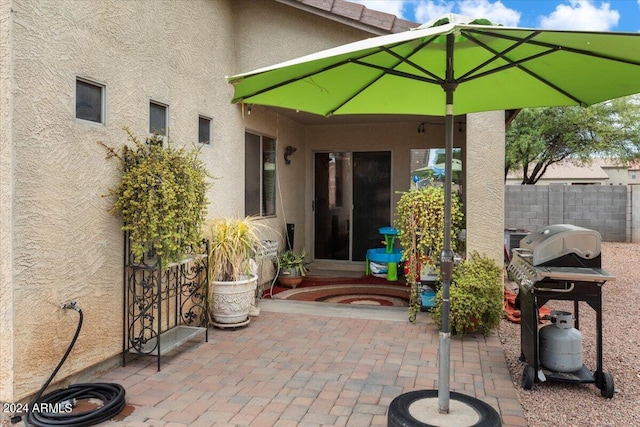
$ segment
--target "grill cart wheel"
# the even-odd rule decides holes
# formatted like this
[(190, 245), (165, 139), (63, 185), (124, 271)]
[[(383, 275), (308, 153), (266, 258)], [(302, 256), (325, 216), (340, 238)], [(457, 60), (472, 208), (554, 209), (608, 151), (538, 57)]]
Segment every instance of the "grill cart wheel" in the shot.
[(535, 369), (531, 365), (527, 364), (524, 366), (521, 384), (523, 389), (528, 390), (532, 389), (535, 379)]
[(611, 399), (614, 395), (614, 381), (612, 376), (609, 372), (604, 372), (602, 378), (602, 383), (601, 394), (603, 397)]

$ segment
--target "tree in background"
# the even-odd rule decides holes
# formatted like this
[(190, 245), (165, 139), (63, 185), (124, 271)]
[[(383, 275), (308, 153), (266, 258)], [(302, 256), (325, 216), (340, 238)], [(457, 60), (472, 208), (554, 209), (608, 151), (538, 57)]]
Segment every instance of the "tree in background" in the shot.
[(510, 170), (522, 172), (522, 184), (535, 184), (544, 174), (550, 165), (565, 160), (580, 164), (588, 164), (594, 156), (617, 158), (623, 161), (632, 161), (640, 158), (640, 98), (631, 96), (600, 103), (587, 108), (579, 107), (555, 107), (523, 109), (506, 130), (505, 180)]

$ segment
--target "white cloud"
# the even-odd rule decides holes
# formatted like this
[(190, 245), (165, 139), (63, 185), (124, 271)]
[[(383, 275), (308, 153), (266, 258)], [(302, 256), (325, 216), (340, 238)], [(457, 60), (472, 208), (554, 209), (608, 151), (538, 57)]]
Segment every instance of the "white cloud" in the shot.
[(609, 3), (603, 3), (598, 7), (592, 1), (582, 0), (570, 0), (568, 4), (560, 4), (556, 8), (549, 16), (540, 16), (540, 25), (542, 28), (557, 29), (580, 30), (605, 31), (609, 30), (617, 25), (620, 18), (620, 13), (616, 10), (611, 10)]
[(449, 13), (454, 13), (454, 7), (455, 3), (442, 1), (423, 1), (425, 0), (419, 2), (415, 7), (415, 18), (417, 22), (422, 24), (441, 17)]
[(521, 15), (518, 11), (508, 8), (500, 1), (491, 2), (490, 0), (460, 0), (455, 2), (442, 0), (422, 0), (416, 6), (415, 16), (417, 21), (423, 23), (440, 17), (448, 13), (455, 13), (475, 18), (484, 18), (488, 19), (495, 24), (501, 24), (507, 26), (517, 26)]
[(508, 8), (499, 1), (495, 2), (491, 2), (487, 0), (467, 0), (458, 2), (461, 14), (475, 18), (487, 18), (494, 24), (501, 24), (507, 26), (517, 26), (521, 16), (520, 12)]

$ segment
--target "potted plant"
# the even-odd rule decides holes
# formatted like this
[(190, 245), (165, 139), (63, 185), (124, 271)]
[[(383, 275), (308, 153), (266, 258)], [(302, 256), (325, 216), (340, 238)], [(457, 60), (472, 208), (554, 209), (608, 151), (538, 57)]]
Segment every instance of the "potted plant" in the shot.
[[(405, 262), (406, 282), (410, 289), (409, 318), (413, 322), (420, 308), (419, 284), (421, 267), (437, 271), (439, 260), (444, 244), (444, 205), (445, 201), (444, 188), (440, 186), (429, 186), (403, 193), (396, 207), (396, 216), (394, 224), (398, 232), (397, 238), (403, 249), (403, 258)], [(456, 236), (463, 227), (463, 215), (462, 206), (457, 195), (453, 193), (451, 211), (451, 235)], [(458, 240), (452, 239), (452, 250), (457, 251)]]
[(278, 281), (282, 286), (296, 288), (302, 281), (307, 271), (305, 264), (307, 255), (305, 249), (298, 253), (290, 249), (279, 254), (274, 261), (275, 266), (278, 270)]
[[(503, 307), (503, 297), (502, 270), (494, 260), (480, 255), (474, 251), (469, 258), (465, 259), (454, 269), (450, 289), (450, 321), (452, 333), (462, 335), (473, 331), (477, 331), (486, 334), (498, 326), (502, 317)], [(442, 290), (440, 289), (436, 296), (436, 304), (432, 311), (432, 316), (435, 322), (440, 323), (442, 319)]]
[(207, 221), (203, 230), (204, 238), (209, 241), (209, 272), (211, 296), (210, 301), (210, 311), (213, 322), (219, 325), (239, 325), (248, 323), (248, 317), (250, 309), (254, 301), (257, 283), (257, 265), (255, 261), (260, 255), (262, 248), (262, 241), (260, 237), (260, 228), (268, 228), (253, 216), (244, 218), (215, 218)]
[(206, 214), (207, 201), (206, 194), (209, 174), (204, 163), (198, 158), (199, 150), (188, 150), (184, 147), (174, 147), (167, 141), (167, 147), (163, 147), (163, 138), (157, 135), (149, 136), (143, 143), (129, 128), (125, 128), (130, 144), (118, 150), (101, 143), (108, 150), (108, 157), (114, 157), (120, 160), (123, 169), (121, 181), (110, 193), (115, 199), (113, 210), (122, 215), (124, 224), (122, 228), (128, 235), (130, 251), (134, 262), (143, 262), (146, 255), (151, 263), (158, 259), (165, 265), (180, 259), (185, 249), (198, 246), (201, 242), (201, 230)]

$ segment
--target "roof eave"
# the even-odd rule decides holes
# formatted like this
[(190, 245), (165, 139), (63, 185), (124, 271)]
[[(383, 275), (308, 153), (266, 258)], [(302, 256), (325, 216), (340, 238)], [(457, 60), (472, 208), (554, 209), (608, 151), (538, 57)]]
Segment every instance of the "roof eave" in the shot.
[[(420, 24), (398, 18), (391, 14), (380, 12), (371, 11), (360, 4), (356, 6), (362, 7), (364, 11), (388, 16), (393, 22), (385, 28), (367, 23), (360, 19), (367, 18), (365, 13), (357, 19), (336, 13), (332, 10), (334, 6), (334, 1), (286, 0), (274, 0), (278, 2), (325, 18), (375, 35), (384, 35), (401, 32), (418, 26)], [(345, 3), (349, 4), (349, 2), (342, 2), (343, 7)], [(354, 2), (350, 4), (356, 5)]]

